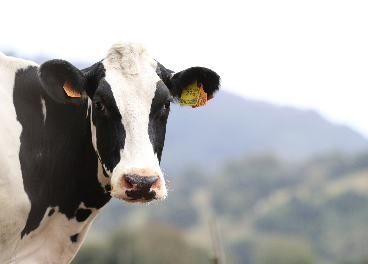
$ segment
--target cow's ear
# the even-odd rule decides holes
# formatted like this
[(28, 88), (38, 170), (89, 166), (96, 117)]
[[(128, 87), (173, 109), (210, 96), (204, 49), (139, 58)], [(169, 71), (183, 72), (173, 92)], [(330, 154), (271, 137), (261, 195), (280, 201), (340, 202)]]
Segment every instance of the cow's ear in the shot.
[(203, 89), (207, 94), (207, 100), (213, 98), (214, 93), (218, 91), (220, 86), (220, 79), (219, 75), (215, 72), (207, 68), (201, 67), (194, 67), (175, 73), (171, 70), (167, 69), (161, 64), (158, 61), (156, 71), (158, 75), (169, 89), (173, 97), (178, 100), (180, 99), (183, 89), (192, 84), (196, 79), (198, 84), (199, 83), (203, 84)]
[(170, 89), (171, 81), (171, 79), (174, 74), (174, 72), (172, 70), (166, 69), (163, 65), (158, 62), (157, 63), (156, 72), (157, 74), (169, 89)]
[(182, 93), (183, 89), (192, 84), (195, 80), (203, 85), (203, 89), (207, 94), (207, 99), (213, 98), (214, 93), (218, 91), (220, 86), (220, 79), (219, 75), (215, 72), (207, 68), (201, 67), (194, 67), (178, 72), (172, 75), (169, 87), (170, 91), (174, 98), (179, 99)]
[(61, 60), (49, 60), (42, 64), (39, 68), (38, 72), (41, 83), (43, 87), (51, 98), (58, 102), (63, 103), (76, 103), (80, 102), (80, 97), (82, 97), (85, 81), (85, 77), (83, 73), (73, 65), (67, 61)]

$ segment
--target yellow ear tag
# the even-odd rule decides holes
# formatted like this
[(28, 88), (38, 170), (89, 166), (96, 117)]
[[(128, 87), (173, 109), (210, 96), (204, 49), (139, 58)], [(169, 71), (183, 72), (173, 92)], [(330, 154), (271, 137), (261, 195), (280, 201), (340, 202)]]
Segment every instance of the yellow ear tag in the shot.
[(190, 105), (194, 106), (197, 104), (200, 94), (200, 88), (197, 87), (197, 82), (195, 79), (195, 81), (185, 88), (183, 90), (180, 99), (179, 104), (184, 105)]
[(203, 84), (201, 84), (200, 91), (200, 95), (196, 105), (191, 107), (194, 108), (202, 106), (205, 106), (207, 103), (207, 94), (208, 93), (204, 92), (203, 88)]
[(63, 88), (68, 96), (71, 97), (81, 97), (81, 95), (78, 91), (74, 90), (71, 84), (71, 83), (66, 81), (63, 87)]

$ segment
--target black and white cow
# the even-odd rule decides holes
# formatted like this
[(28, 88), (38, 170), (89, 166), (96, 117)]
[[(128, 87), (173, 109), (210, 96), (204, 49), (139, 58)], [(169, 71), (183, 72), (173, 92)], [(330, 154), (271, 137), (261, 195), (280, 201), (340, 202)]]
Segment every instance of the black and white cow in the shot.
[(208, 69), (197, 66), (174, 74), (150, 58), (143, 44), (120, 42), (112, 46), (103, 60), (81, 71), (67, 61), (61, 60), (50, 60), (40, 66), (32, 62), (6, 56), (0, 53), (0, 263), (69, 263), (77, 252), (93, 220), (112, 196), (130, 202), (146, 202), (165, 198), (167, 194), (164, 178), (159, 165), (164, 144), (166, 125), (171, 101), (180, 97), (182, 90), (196, 79), (210, 98), (219, 88), (220, 76)]

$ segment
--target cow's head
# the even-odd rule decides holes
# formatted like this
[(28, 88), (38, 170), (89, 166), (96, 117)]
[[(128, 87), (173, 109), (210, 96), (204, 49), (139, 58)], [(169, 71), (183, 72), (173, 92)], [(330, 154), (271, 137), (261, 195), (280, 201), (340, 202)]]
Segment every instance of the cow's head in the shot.
[(79, 103), (87, 98), (89, 107), (89, 116), (91, 123), (92, 142), (103, 168), (103, 172), (109, 184), (104, 183), (104, 187), (111, 185), (111, 196), (130, 202), (145, 202), (165, 198), (167, 194), (164, 177), (159, 165), (164, 144), (166, 125), (170, 109), (170, 103), (180, 98), (183, 89), (195, 80), (202, 85), (209, 98), (219, 89), (219, 76), (214, 72), (208, 69), (200, 67), (195, 67), (176, 73), (166, 69), (162, 65), (150, 58), (144, 46), (138, 43), (130, 43), (119, 42), (111, 47), (106, 57), (101, 61), (81, 71), (68, 62), (61, 60), (50, 60), (40, 66), (39, 74), (42, 85), (53, 99), (61, 103)]

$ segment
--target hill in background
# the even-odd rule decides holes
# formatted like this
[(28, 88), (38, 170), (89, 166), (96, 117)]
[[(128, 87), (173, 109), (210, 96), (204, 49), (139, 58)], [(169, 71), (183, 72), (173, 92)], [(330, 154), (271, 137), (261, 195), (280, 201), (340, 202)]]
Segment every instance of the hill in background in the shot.
[(305, 159), (317, 154), (322, 154), (334, 151), (346, 153), (354, 153), (368, 148), (368, 140), (346, 126), (332, 124), (316, 112), (309, 110), (302, 110), (290, 107), (277, 106), (269, 103), (245, 99), (222, 90), (209, 102), (207, 106), (193, 109), (188, 107), (173, 105), (168, 121), (165, 145), (162, 160), (162, 166), (166, 172), (174, 174), (179, 172), (190, 164), (196, 164), (207, 169), (217, 168), (216, 164), (220, 164), (226, 159), (253, 153), (270, 152), (287, 161), (293, 161)]

